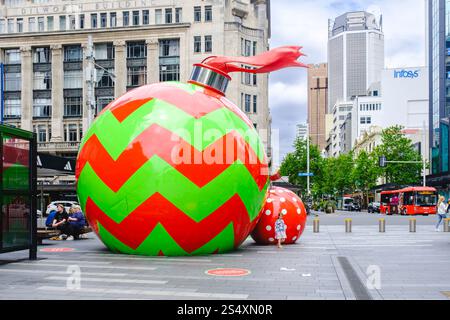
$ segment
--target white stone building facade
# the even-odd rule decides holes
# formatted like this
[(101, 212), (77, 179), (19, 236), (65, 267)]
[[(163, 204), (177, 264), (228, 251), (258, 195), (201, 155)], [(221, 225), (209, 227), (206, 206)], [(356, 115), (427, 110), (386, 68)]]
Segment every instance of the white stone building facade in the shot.
[[(97, 113), (109, 103), (129, 90), (144, 84), (176, 80), (185, 82), (189, 79), (192, 65), (212, 55), (247, 56), (258, 54), (267, 50), (270, 36), (270, 0), (107, 0), (103, 1), (83, 0), (77, 1), (53, 0), (5, 0), (0, 2), (0, 58), (4, 65), (5, 86), (4, 97), (6, 123), (27, 130), (34, 130), (38, 136), (38, 150), (68, 157), (75, 157), (82, 137), (88, 128), (88, 110), (89, 100), (87, 67), (88, 37), (92, 35), (96, 64), (95, 89), (94, 93)], [(239, 106), (249, 117), (259, 131), (270, 158), (271, 153), (270, 138), (271, 118), (268, 103), (268, 76), (235, 73), (227, 92), (227, 97)]]

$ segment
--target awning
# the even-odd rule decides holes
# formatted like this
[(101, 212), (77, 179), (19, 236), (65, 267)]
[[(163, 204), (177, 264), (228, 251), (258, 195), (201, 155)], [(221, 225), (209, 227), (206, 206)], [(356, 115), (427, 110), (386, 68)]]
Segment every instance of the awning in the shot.
[(37, 157), (37, 161), (38, 175), (40, 177), (60, 175), (75, 175), (75, 171), (76, 161), (72, 159), (51, 155), (48, 154), (38, 153)]

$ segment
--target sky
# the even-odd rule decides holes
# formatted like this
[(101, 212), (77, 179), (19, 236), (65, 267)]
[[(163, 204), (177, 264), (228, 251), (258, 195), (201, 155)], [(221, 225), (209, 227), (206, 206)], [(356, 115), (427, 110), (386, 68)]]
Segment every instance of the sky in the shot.
[[(270, 42), (271, 48), (286, 45), (301, 45), (307, 57), (302, 57), (301, 61), (307, 64), (327, 62), (328, 18), (332, 19), (346, 12), (364, 10), (374, 13), (382, 13), (385, 38), (385, 66), (389, 68), (425, 66), (425, 0), (289, 0), (272, 0), (272, 34)], [(288, 153), (293, 151), (293, 144), (297, 131), (297, 124), (306, 123), (307, 117), (307, 69), (285, 69), (271, 74), (269, 90), (269, 104), (273, 119), (272, 130), (279, 130), (280, 161)]]

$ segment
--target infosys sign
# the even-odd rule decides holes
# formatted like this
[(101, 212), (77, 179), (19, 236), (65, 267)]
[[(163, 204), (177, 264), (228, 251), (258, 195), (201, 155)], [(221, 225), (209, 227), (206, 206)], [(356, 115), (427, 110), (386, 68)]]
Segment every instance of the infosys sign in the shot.
[(394, 70), (394, 78), (398, 79), (401, 78), (407, 78), (414, 79), (419, 77), (420, 75), (420, 70), (408, 70), (402, 69), (404, 70)]

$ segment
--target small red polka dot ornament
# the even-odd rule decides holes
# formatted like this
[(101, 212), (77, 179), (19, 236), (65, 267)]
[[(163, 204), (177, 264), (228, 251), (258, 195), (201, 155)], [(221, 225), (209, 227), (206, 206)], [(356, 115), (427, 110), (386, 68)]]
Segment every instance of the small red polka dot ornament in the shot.
[(286, 232), (287, 238), (284, 244), (295, 244), (301, 236), (305, 228), (307, 219), (307, 215), (305, 207), (301, 199), (294, 193), (288, 189), (277, 187), (270, 187), (268, 194), (267, 199), (263, 208), (260, 219), (251, 236), (257, 244), (264, 245), (275, 244), (277, 240), (275, 240), (275, 223), (280, 213), (283, 213), (283, 219), (287, 227)]

